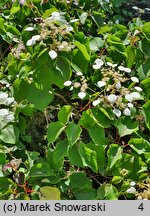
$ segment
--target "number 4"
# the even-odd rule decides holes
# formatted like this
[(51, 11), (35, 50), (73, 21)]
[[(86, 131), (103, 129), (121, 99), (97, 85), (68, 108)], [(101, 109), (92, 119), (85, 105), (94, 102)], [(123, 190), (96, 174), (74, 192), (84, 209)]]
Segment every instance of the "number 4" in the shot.
[(141, 203), (138, 208), (139, 210), (143, 211), (144, 209), (143, 203)]

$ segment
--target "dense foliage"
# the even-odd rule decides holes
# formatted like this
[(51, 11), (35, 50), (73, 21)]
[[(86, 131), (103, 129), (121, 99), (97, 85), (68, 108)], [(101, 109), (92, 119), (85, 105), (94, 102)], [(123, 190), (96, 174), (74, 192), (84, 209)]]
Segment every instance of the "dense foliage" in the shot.
[(150, 199), (150, 138), (149, 134), (150, 128), (150, 23), (147, 19), (150, 8), (137, 8), (136, 1), (118, 0), (42, 0), (0, 0), (0, 7), (0, 130), (0, 199), (42, 199), (86, 199), (106, 199), (110, 200), (119, 199)]

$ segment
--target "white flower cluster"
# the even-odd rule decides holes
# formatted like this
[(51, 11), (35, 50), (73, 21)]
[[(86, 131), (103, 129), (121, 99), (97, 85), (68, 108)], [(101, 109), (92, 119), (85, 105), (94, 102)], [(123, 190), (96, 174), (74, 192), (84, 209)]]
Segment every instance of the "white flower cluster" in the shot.
[(87, 79), (86, 81), (84, 74), (83, 76), (82, 72), (76, 72), (76, 76), (79, 77), (80, 77), (80, 82), (73, 82), (69, 80), (64, 82), (64, 86), (69, 87), (67, 86), (71, 86), (70, 90), (72, 91), (75, 87), (75, 89), (80, 87), (80, 91), (78, 92), (78, 96), (80, 99), (84, 99), (85, 98), (87, 94), (86, 95), (87, 83)]
[(26, 45), (28, 46), (32, 46), (36, 44), (36, 42), (41, 40), (41, 36), (39, 35), (34, 35), (32, 38), (27, 41)]
[(1, 104), (8, 105), (9, 105), (14, 102), (14, 98), (13, 97), (9, 97), (8, 94), (8, 93), (0, 91), (0, 106)]
[[(97, 87), (101, 88), (101, 92), (102, 92), (98, 98), (92, 102), (93, 106), (99, 105), (101, 101), (103, 106), (111, 106), (113, 109), (113, 113), (119, 118), (122, 114), (126, 116), (131, 116), (132, 114), (132, 108), (134, 108), (137, 100), (139, 100), (141, 97), (142, 88), (134, 85), (139, 84), (139, 80), (137, 77), (133, 76), (129, 77), (128, 73), (129, 74), (131, 73), (131, 69), (123, 66), (118, 66), (117, 68), (117, 64), (114, 64), (110, 62), (106, 62), (106, 67), (102, 67), (104, 66), (104, 62), (103, 60), (98, 58), (99, 59), (96, 59), (93, 65), (93, 69), (97, 69), (95, 70), (101, 69), (102, 79), (97, 82)], [(132, 82), (132, 88), (128, 89), (129, 82)], [(105, 94), (102, 93), (105, 92)]]
[(131, 194), (135, 194), (136, 192), (136, 190), (134, 186), (137, 184), (133, 181), (130, 183), (130, 187), (129, 190), (128, 188), (126, 192)]
[[(55, 11), (51, 13), (50, 17), (46, 18), (47, 19), (42, 19), (42, 21), (39, 25), (41, 30), (40, 34), (36, 35), (35, 35), (30, 39), (27, 41), (26, 45), (28, 46), (32, 46), (39, 42), (45, 46), (47, 46), (47, 45), (44, 41), (45, 39), (50, 38), (54, 42), (50, 44), (50, 49), (53, 50), (58, 51), (56, 50), (63, 51), (69, 51), (75, 46), (73, 45), (67, 41), (64, 40), (65, 37), (64, 36), (68, 34), (72, 31), (74, 30), (70, 22), (69, 24), (66, 20), (63, 12), (61, 12)], [(35, 30), (35, 27), (31, 26), (29, 26), (24, 29), (24, 31), (30, 32)], [(59, 38), (58, 40), (58, 35), (60, 36)], [(53, 60), (53, 55), (52, 58)], [(51, 55), (50, 56), (51, 58)]]

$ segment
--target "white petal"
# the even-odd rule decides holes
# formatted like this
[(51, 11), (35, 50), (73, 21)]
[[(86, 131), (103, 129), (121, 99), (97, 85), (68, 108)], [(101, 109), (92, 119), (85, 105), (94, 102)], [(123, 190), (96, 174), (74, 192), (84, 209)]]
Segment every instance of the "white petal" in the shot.
[(133, 187), (129, 187), (131, 188), (127, 189), (127, 193), (134, 193), (132, 194), (136, 193), (136, 189)]
[(74, 19), (70, 20), (70, 23), (73, 23), (79, 21), (79, 19)]
[(42, 38), (41, 37), (40, 35), (34, 35), (32, 38), (32, 40), (37, 41), (38, 41)]
[(115, 103), (116, 99), (117, 101), (117, 96), (115, 94), (111, 94), (107, 97), (108, 99), (111, 103)]
[(106, 82), (104, 81), (98, 81), (97, 84), (100, 88), (106, 85)]
[(78, 76), (82, 76), (84, 74), (81, 72), (77, 72), (76, 75)]
[(104, 63), (103, 60), (99, 59), (96, 59), (94, 63), (100, 65), (101, 67)]
[(1, 104), (5, 103), (8, 97), (8, 94), (4, 92), (0, 92), (0, 104)]
[(119, 82), (115, 85), (116, 89), (120, 89), (121, 87), (121, 83)]
[(93, 67), (93, 69), (100, 69), (102, 67), (100, 65), (96, 64), (94, 64)]
[(61, 16), (60, 15), (60, 13), (58, 12), (52, 12), (52, 14), (50, 15), (57, 17)]
[(29, 39), (26, 44), (27, 46), (31, 46), (35, 44), (35, 40), (31, 39)]
[(131, 116), (131, 111), (127, 108), (126, 107), (123, 111), (123, 114), (126, 116)]
[(12, 97), (8, 97), (6, 101), (6, 105), (9, 105), (14, 102), (14, 97), (10, 98)]
[(70, 81), (66, 81), (65, 83), (64, 81), (64, 86), (69, 86), (73, 83)]
[(140, 87), (138, 86), (137, 86), (135, 86), (134, 89), (140, 92), (144, 90)]
[(0, 109), (0, 116), (4, 116), (9, 114), (9, 111), (6, 109)]
[(134, 82), (138, 83), (139, 81), (137, 77), (131, 77), (131, 80)]
[(131, 71), (131, 69), (129, 68), (124, 68), (124, 70), (126, 73), (130, 73)]
[(133, 100), (133, 98), (131, 94), (126, 94), (128, 95), (125, 95), (126, 100), (128, 100), (130, 102), (134, 101)]
[(98, 99), (96, 100), (95, 100), (92, 102), (93, 106), (97, 106), (100, 102), (100, 100)]
[(118, 109), (114, 109), (113, 112), (118, 118), (121, 116), (121, 111)]
[(131, 95), (133, 99), (139, 99), (141, 97), (139, 93), (137, 92), (132, 92)]
[(120, 66), (117, 68), (121, 71), (124, 71), (125, 69), (125, 67), (121, 66)]
[(11, 122), (15, 120), (15, 118), (13, 114), (9, 114), (4, 117), (4, 122), (9, 123), (7, 122)]
[(86, 95), (86, 93), (84, 92), (79, 92), (78, 95), (80, 99), (83, 99)]
[(67, 31), (70, 31), (68, 32), (73, 31), (73, 27), (72, 26), (69, 26), (67, 27)]
[(134, 107), (132, 103), (129, 103), (127, 104), (129, 108), (133, 108)]
[(32, 27), (28, 27), (23, 30), (25, 31), (33, 31), (35, 29)]
[(56, 58), (57, 57), (57, 53), (53, 50), (51, 50), (50, 52), (49, 50), (49, 55), (52, 60)]
[(106, 62), (107, 65), (111, 67), (114, 65), (110, 62)]
[(131, 181), (130, 184), (131, 186), (135, 186), (137, 184), (133, 181)]

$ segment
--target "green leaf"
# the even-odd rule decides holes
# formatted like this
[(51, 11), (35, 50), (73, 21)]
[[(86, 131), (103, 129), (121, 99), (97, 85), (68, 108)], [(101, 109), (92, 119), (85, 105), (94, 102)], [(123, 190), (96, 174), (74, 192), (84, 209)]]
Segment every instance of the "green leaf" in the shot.
[(61, 123), (66, 124), (68, 123), (71, 113), (72, 109), (72, 107), (68, 105), (63, 106), (59, 111), (58, 114), (58, 119)]
[(82, 157), (81, 155), (79, 146), (80, 144), (78, 146), (78, 142), (77, 144), (72, 145), (74, 146), (69, 146), (68, 151), (68, 157), (70, 161), (71, 165), (78, 166), (78, 167), (82, 167), (82, 168), (84, 167)]
[(76, 124), (72, 122), (72, 123), (69, 124), (66, 129), (66, 133), (68, 138), (68, 140), (70, 144), (71, 145), (75, 144), (79, 138), (82, 131), (79, 125), (76, 125)]
[(86, 188), (90, 188), (92, 187), (92, 183), (90, 179), (87, 177), (85, 173), (77, 172), (79, 173), (73, 173), (70, 177), (70, 184), (71, 188), (76, 189)]
[(142, 27), (142, 31), (145, 35), (147, 38), (148, 39), (150, 39), (150, 22), (146, 22)]
[(150, 78), (149, 77), (145, 79), (141, 82), (141, 84), (142, 86), (145, 93), (146, 93), (146, 96), (149, 100), (150, 96), (150, 90), (149, 92), (150, 86)]
[(55, 157), (55, 153), (54, 149), (50, 148), (49, 148), (47, 152), (46, 158), (49, 164), (51, 169), (57, 172), (61, 170), (62, 170), (63, 165), (64, 161), (64, 158), (62, 157), (58, 160), (56, 162)]
[(86, 128), (90, 125), (94, 125), (95, 123), (95, 122), (92, 117), (92, 114), (90, 109), (87, 110), (82, 112), (82, 115), (79, 121), (79, 124)]
[(138, 122), (137, 122), (133, 120), (128, 117), (124, 117), (120, 119), (115, 123), (117, 124), (115, 124), (118, 129), (119, 136), (121, 137), (131, 134), (135, 132), (139, 129)]
[(67, 157), (67, 151), (69, 144), (67, 139), (64, 139), (64, 140), (58, 143), (57, 144), (55, 149), (55, 153), (54, 158), (55, 156), (55, 160), (57, 163), (60, 159), (65, 157), (66, 155)]
[(81, 155), (82, 157), (82, 161), (84, 158), (84, 163), (88, 165), (86, 166), (88, 166), (94, 171), (92, 172), (97, 172), (98, 170), (97, 160), (97, 156), (96, 152), (91, 149), (84, 146), (82, 146), (80, 150)]
[(14, 128), (14, 126), (10, 124), (8, 125), (3, 129), (1, 130), (0, 135), (0, 140), (4, 142), (5, 143), (12, 144), (16, 144), (16, 136)]
[[(16, 83), (14, 83), (14, 95), (16, 100), (19, 101), (25, 100), (27, 99), (30, 103), (34, 104), (35, 108), (36, 108), (43, 111), (49, 104), (53, 99), (53, 91), (51, 87), (48, 88), (50, 89), (46, 89), (45, 86), (41, 85), (39, 85), (36, 83), (35, 82), (31, 83), (31, 84), (23, 80), (20, 83), (20, 85)], [(50, 90), (50, 94), (49, 92)], [(43, 96), (44, 94), (44, 98)]]
[(6, 30), (5, 29), (4, 23), (4, 19), (0, 17), (0, 34), (3, 34), (1, 35), (5, 34)]
[(40, 200), (60, 200), (61, 199), (60, 196), (60, 192), (58, 188), (48, 186), (44, 186), (40, 188)]
[(118, 164), (118, 163), (122, 158), (122, 153), (123, 151), (121, 147), (116, 144), (111, 144), (107, 152), (108, 160), (108, 169), (112, 169), (113, 166)]
[(18, 29), (14, 26), (9, 25), (6, 27), (6, 31), (9, 32), (14, 36), (20, 37), (20, 33)]
[(19, 1), (15, 1), (12, 6), (10, 12), (11, 15), (16, 13), (20, 10), (20, 6), (18, 2)]
[(104, 42), (101, 38), (97, 37), (93, 37), (95, 38), (91, 38), (89, 41), (90, 50), (93, 52), (95, 52), (99, 50), (100, 50), (100, 47), (101, 49), (104, 45)]
[(150, 57), (150, 40), (147, 40), (145, 37), (143, 40), (142, 38), (141, 44), (141, 48), (143, 52), (146, 56)]
[(128, 144), (129, 144), (132, 149), (136, 151), (139, 155), (142, 154), (149, 153), (150, 151), (150, 143), (142, 138), (134, 138), (130, 140)]
[(92, 188), (84, 188), (82, 189), (78, 189), (74, 190), (74, 194), (77, 200), (95, 200), (96, 198), (96, 189)]
[(57, 121), (58, 122), (53, 122), (49, 124), (47, 131), (47, 136), (49, 144), (50, 143), (55, 142), (57, 140), (61, 133), (64, 129), (65, 127), (61, 122)]
[(90, 61), (90, 57), (85, 46), (79, 42), (77, 41), (76, 40), (75, 44), (81, 52), (86, 60), (89, 61)]
[(94, 125), (90, 127), (88, 127), (88, 131), (91, 138), (95, 144), (95, 145), (99, 146), (97, 145), (104, 145), (105, 143), (105, 133), (103, 128), (98, 125)]
[(0, 177), (0, 196), (1, 196), (8, 191), (8, 190), (14, 183), (11, 179), (4, 177)]
[[(85, 57), (83, 53), (79, 50), (78, 49), (74, 49), (73, 54), (73, 60), (72, 67), (76, 69), (75, 70), (78, 72), (79, 71), (86, 73), (88, 70), (88, 66), (89, 62)], [(82, 62), (81, 60), (82, 58)]]
[(118, 198), (118, 192), (116, 188), (112, 185), (107, 183), (102, 184), (98, 189), (97, 192), (98, 199), (103, 200), (117, 200)]
[(121, 176), (114, 176), (112, 180), (112, 183), (116, 185), (120, 184), (123, 180), (123, 177)]
[(83, 12), (80, 17), (80, 21), (82, 25), (84, 25), (87, 18), (88, 14), (87, 12)]
[(49, 165), (49, 163), (43, 158), (39, 158), (41, 159), (38, 159), (34, 165), (32, 167), (29, 174), (30, 177), (38, 177), (45, 178), (47, 176), (51, 176), (53, 173)]
[(70, 80), (71, 76), (71, 72), (70, 63), (68, 59), (63, 56), (58, 56), (60, 57), (57, 57), (56, 63), (55, 68), (56, 66), (57, 71), (53, 71), (54, 83), (61, 88), (65, 87), (64, 86), (64, 82), (68, 80)]
[(95, 122), (100, 126), (105, 128), (109, 127), (112, 121), (112, 119), (109, 114), (105, 109), (101, 108), (100, 109), (96, 107), (92, 109), (92, 117)]
[(135, 48), (132, 46), (127, 46), (126, 50), (127, 56), (126, 61), (126, 65), (128, 68), (132, 68), (133, 66), (136, 62)]
[(142, 106), (143, 110), (144, 117), (145, 119), (146, 125), (148, 128), (149, 130), (150, 128), (150, 100), (148, 101)]

